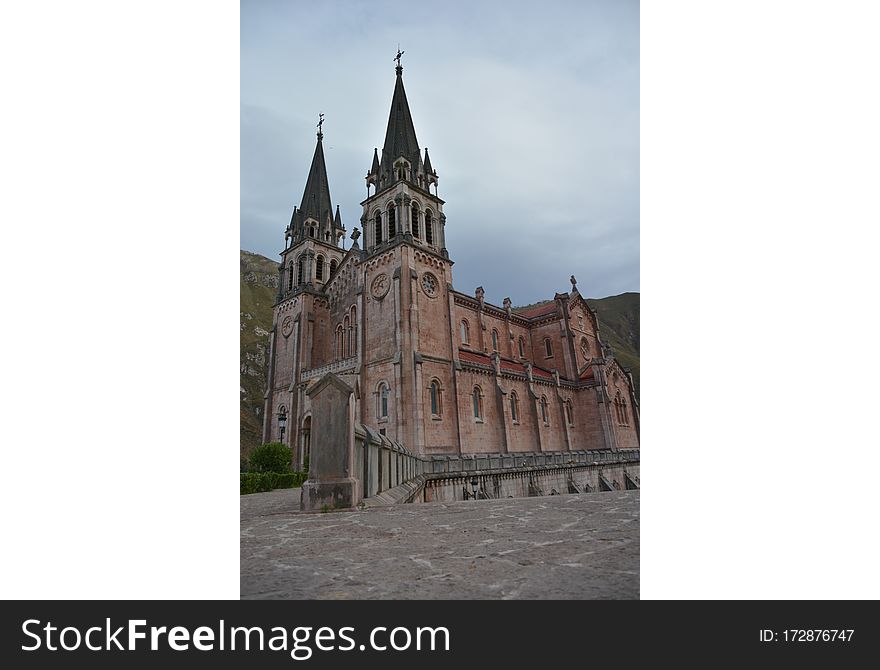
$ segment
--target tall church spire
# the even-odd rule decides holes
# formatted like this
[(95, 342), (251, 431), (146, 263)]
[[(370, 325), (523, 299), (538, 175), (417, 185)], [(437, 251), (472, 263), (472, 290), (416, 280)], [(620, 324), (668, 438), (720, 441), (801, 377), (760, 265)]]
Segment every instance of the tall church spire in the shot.
[(421, 164), (420, 151), (404, 87), (402, 76), (403, 68), (398, 61), (396, 68), (396, 79), (384, 144), (380, 169), (383, 175), (388, 175), (392, 181), (397, 179), (394, 168), (399, 158), (403, 158), (409, 162), (411, 173), (421, 172)]
[[(422, 158), (402, 78), (403, 68), (399, 62), (402, 51), (398, 51), (395, 84), (381, 158), (375, 150), (370, 169), (366, 176), (367, 198), (361, 204), (363, 208), (361, 223), (364, 228), (364, 249), (369, 254), (400, 242), (429, 250), (447, 259), (448, 253), (445, 247), (445, 228), (446, 218), (442, 210), (444, 202), (436, 193), (438, 176), (432, 167), (426, 150)], [(435, 186), (434, 193), (430, 189), (431, 185)], [(370, 187), (376, 190), (371, 194)]]

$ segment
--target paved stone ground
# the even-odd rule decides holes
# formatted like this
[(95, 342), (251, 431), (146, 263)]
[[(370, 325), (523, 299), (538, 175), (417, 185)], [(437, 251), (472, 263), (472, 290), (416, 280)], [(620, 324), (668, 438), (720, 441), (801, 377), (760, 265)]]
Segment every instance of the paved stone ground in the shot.
[(248, 599), (634, 599), (639, 597), (639, 490), (510, 499), (398, 505), (360, 511), (303, 514), (298, 511), (300, 488), (241, 496), (241, 598)]

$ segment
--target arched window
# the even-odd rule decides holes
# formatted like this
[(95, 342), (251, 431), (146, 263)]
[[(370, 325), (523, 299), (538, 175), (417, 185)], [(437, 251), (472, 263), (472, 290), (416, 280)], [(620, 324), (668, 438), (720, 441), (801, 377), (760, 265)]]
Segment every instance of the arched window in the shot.
[(380, 382), (378, 389), (378, 395), (377, 414), (380, 419), (388, 419), (388, 413), (389, 397), (390, 393), (387, 384)]
[(336, 358), (339, 359), (343, 358), (343, 327), (341, 324), (336, 328), (335, 335), (335, 344)]
[(350, 311), (351, 321), (351, 328), (349, 340), (349, 355), (352, 356), (356, 355), (358, 351), (358, 322), (356, 316), (356, 307), (352, 306)]
[(314, 238), (315, 236), (315, 228), (312, 226), (311, 225), (308, 229), (308, 231), (309, 237)]
[(387, 238), (390, 240), (395, 236), (396, 232), (396, 225), (395, 208), (394, 204), (390, 204), (388, 208), (387, 218), (388, 222), (388, 233)]
[(374, 224), (374, 235), (375, 237), (374, 244), (379, 245), (382, 241), (382, 234), (383, 230), (382, 223), (382, 217), (381, 212), (377, 211), (375, 215)]
[(467, 320), (462, 320), (460, 324), (461, 338), (462, 344), (469, 344), (469, 328)]
[(343, 322), (343, 342), (342, 357), (349, 355), (351, 344), (351, 331), (350, 320), (348, 316), (345, 316)]
[(573, 416), (573, 410), (571, 400), (566, 400), (565, 404), (565, 408), (566, 418), (568, 425), (572, 426), (574, 425)]
[(546, 357), (551, 357), (553, 356), (552, 345), (551, 341), (549, 338), (545, 338), (544, 341), (545, 350), (546, 354)]
[(438, 417), (441, 416), (441, 389), (439, 381), (435, 379), (431, 383), (429, 388), (431, 411), (432, 416)]
[(547, 404), (547, 400), (545, 396), (542, 396), (540, 401), (542, 420), (545, 425), (549, 425), (549, 420)]
[(475, 386), (472, 393), (473, 407), (474, 418), (477, 419), (482, 420), (483, 416), (482, 405), (482, 394), (480, 388), (477, 386)]
[(615, 411), (618, 424), (624, 424), (624, 417), (622, 407), (623, 402), (619, 391), (617, 391), (614, 401)]
[(330, 263), (330, 276), (332, 277), (333, 275), (336, 271), (337, 267), (337, 263), (336, 259), (332, 259)]
[(510, 394), (510, 409), (512, 420), (514, 423), (518, 422), (518, 399), (516, 393), (512, 391)]
[(301, 255), (297, 262), (297, 285), (302, 285), (304, 282), (304, 260)]
[(518, 341), (519, 354), (520, 358), (525, 358), (525, 341), (523, 337), (520, 337)]
[(316, 261), (316, 270), (315, 268), (316, 279), (319, 281), (323, 281), (324, 277), (324, 258), (322, 255), (318, 255)]
[(290, 261), (288, 267), (288, 290), (292, 290), (293, 286), (294, 274), (294, 266), (293, 261)]
[(433, 234), (432, 215), (430, 210), (426, 210), (424, 215), (425, 221), (425, 241), (430, 245), (434, 244), (433, 238)]
[(413, 203), (411, 210), (411, 227), (412, 233), (415, 238), (420, 238), (419, 223), (419, 210), (417, 204)]
[(581, 352), (585, 362), (590, 360), (590, 352), (589, 343), (586, 337), (582, 337), (580, 343)]
[(498, 341), (498, 334), (497, 330), (493, 329), (492, 332), (492, 341), (493, 351), (497, 352), (498, 350), (499, 352)]

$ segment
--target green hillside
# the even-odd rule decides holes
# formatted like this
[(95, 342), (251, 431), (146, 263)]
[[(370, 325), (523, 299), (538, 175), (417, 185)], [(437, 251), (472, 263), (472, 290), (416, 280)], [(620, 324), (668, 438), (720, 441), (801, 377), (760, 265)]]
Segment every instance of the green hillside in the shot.
[(587, 299), (587, 303), (598, 312), (601, 337), (605, 343), (611, 346), (615, 357), (622, 366), (632, 370), (636, 396), (639, 397), (640, 381), (639, 371), (640, 351), (640, 293), (624, 293), (619, 295), (600, 299)]
[(245, 251), (240, 251), (240, 442), (241, 454), (245, 455), (261, 443), (262, 431), (263, 398), (267, 383), (269, 335), (272, 324), (272, 309), (277, 291), (278, 273), (278, 264), (262, 256)]
[[(240, 438), (241, 454), (246, 455), (261, 442), (262, 429), (263, 397), (267, 382), (269, 347), (268, 335), (272, 324), (272, 309), (277, 291), (278, 271), (276, 262), (257, 254), (241, 250), (240, 255)], [(601, 334), (604, 342), (612, 347), (614, 355), (623, 366), (632, 370), (638, 396), (639, 390), (639, 312), (640, 296), (637, 292), (600, 299), (587, 299), (588, 303), (598, 311)]]

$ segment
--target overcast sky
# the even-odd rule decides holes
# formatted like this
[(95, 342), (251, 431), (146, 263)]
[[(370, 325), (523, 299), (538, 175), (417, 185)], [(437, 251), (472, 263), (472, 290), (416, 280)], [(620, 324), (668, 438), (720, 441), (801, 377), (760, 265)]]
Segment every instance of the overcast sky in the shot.
[(277, 260), (293, 206), (300, 202), (314, 148), (318, 112), (325, 113), (324, 144), (332, 202), (341, 206), (342, 220), (349, 232), (359, 223), (373, 149), (383, 145), (395, 76), (393, 57), (400, 42), (406, 91), (421, 148), (428, 147), (445, 204), (447, 248), (453, 261), (453, 287), (470, 295), (481, 284), (489, 301), (498, 305), (508, 295), (515, 305), (529, 304), (570, 289), (568, 277), (575, 273), (582, 295), (601, 297), (639, 289), (639, 6), (632, 0), (429, 2), (306, 2), (243, 0), (241, 4), (241, 247)]

